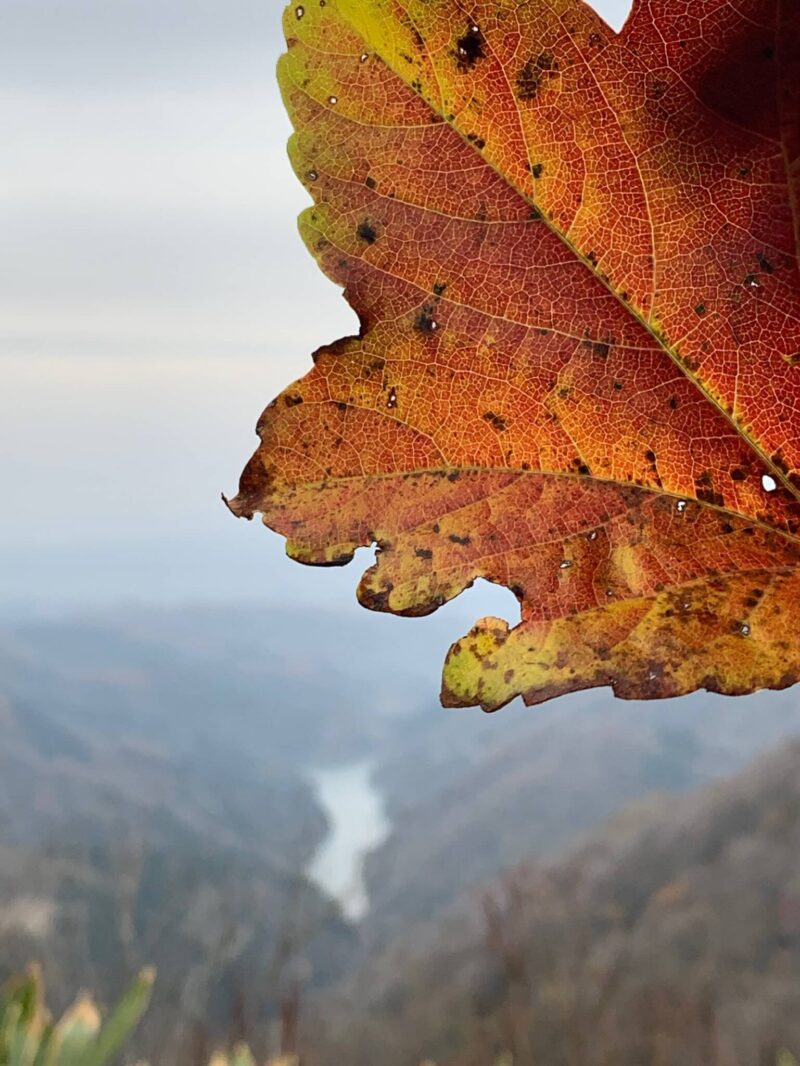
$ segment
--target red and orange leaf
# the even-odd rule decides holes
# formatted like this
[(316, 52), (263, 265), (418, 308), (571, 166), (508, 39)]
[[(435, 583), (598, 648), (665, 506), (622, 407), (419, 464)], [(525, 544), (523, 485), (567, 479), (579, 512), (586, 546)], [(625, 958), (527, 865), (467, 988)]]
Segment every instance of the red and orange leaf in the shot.
[(733, 694), (792, 684), (800, 677), (800, 6), (799, 0), (638, 0), (622, 33), (614, 34), (582, 0), (324, 0), (286, 10), (287, 51), (278, 73), (295, 131), (289, 153), (315, 204), (300, 217), (302, 237), (360, 317), (361, 334), (317, 351), (314, 369), (269, 406), (259, 424), (261, 445), (243, 474), (233, 513), (263, 520), (286, 537), (290, 556), (317, 565), (346, 563), (359, 546), (377, 544), (377, 564), (362, 578), (358, 598), (369, 608), (410, 615), (430, 613), (481, 577), (512, 589), (522, 608), (518, 627), (488, 618), (451, 649), (444, 672), (444, 702), (495, 709), (520, 694), (531, 704), (571, 690), (609, 684), (622, 697), (674, 696), (700, 687)]

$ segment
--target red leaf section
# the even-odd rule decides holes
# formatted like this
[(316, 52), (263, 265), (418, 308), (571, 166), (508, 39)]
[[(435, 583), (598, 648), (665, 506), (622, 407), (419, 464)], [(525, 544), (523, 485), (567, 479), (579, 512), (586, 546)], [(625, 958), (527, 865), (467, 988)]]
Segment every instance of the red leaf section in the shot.
[(486, 619), (452, 648), (444, 671), (444, 702), (495, 709), (520, 694), (529, 704), (578, 688), (610, 684), (622, 697), (661, 697), (705, 688), (734, 694), (795, 683), (799, 673), (800, 291), (798, 248), (800, 5), (759, 2), (638, 3), (622, 34), (616, 35), (586, 6), (574, 3), (512, 2), (463, 6), (450, 0), (398, 4), (388, 0), (331, 0), (286, 11), (287, 50), (279, 75), (295, 131), (289, 152), (314, 201), (300, 225), (310, 250), (359, 315), (362, 334), (318, 351), (313, 371), (270, 405), (259, 423), (260, 443), (230, 507), (284, 534), (291, 556), (314, 565), (346, 563), (358, 546), (377, 544), (377, 563), (363, 578), (358, 595), (367, 607), (411, 615), (428, 613), (482, 577), (511, 588), (522, 605), (519, 627)]

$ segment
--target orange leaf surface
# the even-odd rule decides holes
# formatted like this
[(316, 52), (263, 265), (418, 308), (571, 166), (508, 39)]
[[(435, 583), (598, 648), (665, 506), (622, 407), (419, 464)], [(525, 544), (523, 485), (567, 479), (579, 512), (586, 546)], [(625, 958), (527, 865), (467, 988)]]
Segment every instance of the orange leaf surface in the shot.
[(359, 600), (369, 608), (410, 615), (428, 614), (482, 577), (511, 589), (522, 606), (519, 626), (487, 618), (450, 650), (444, 673), (443, 702), (495, 709), (520, 694), (530, 704), (576, 689), (610, 684), (621, 697), (654, 698), (705, 688), (731, 694), (788, 686), (800, 678), (800, 6), (797, 0), (638, 0), (622, 33), (616, 34), (581, 0), (312, 0), (285, 12), (288, 48), (278, 74), (294, 128), (290, 156), (315, 203), (299, 220), (304, 241), (359, 315), (361, 334), (318, 350), (312, 371), (268, 407), (259, 424), (260, 444), (230, 508), (285, 535), (291, 557), (317, 566), (346, 563), (359, 546), (377, 544), (377, 562), (360, 581)]

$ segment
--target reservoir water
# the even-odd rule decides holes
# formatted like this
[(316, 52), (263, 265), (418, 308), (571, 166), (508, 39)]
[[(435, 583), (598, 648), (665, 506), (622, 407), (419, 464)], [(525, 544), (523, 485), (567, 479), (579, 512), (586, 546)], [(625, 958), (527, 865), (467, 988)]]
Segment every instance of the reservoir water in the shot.
[(307, 876), (338, 901), (347, 917), (354, 921), (360, 920), (368, 909), (369, 904), (363, 877), (363, 866), (366, 855), (384, 841), (390, 829), (382, 798), (371, 781), (372, 763), (363, 762), (340, 767), (315, 770), (311, 774), (311, 780), (319, 803), (328, 818), (330, 830), (308, 867)]

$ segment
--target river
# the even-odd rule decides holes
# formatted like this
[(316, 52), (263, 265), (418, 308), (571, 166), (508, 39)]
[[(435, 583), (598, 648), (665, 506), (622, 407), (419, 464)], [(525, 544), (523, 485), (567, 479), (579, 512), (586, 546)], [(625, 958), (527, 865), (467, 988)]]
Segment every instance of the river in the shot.
[(339, 767), (314, 770), (310, 775), (315, 794), (329, 821), (330, 831), (308, 867), (308, 877), (339, 902), (346, 916), (354, 922), (363, 918), (370, 906), (362, 874), (365, 856), (384, 841), (390, 828), (382, 798), (370, 779), (374, 766), (368, 761)]

